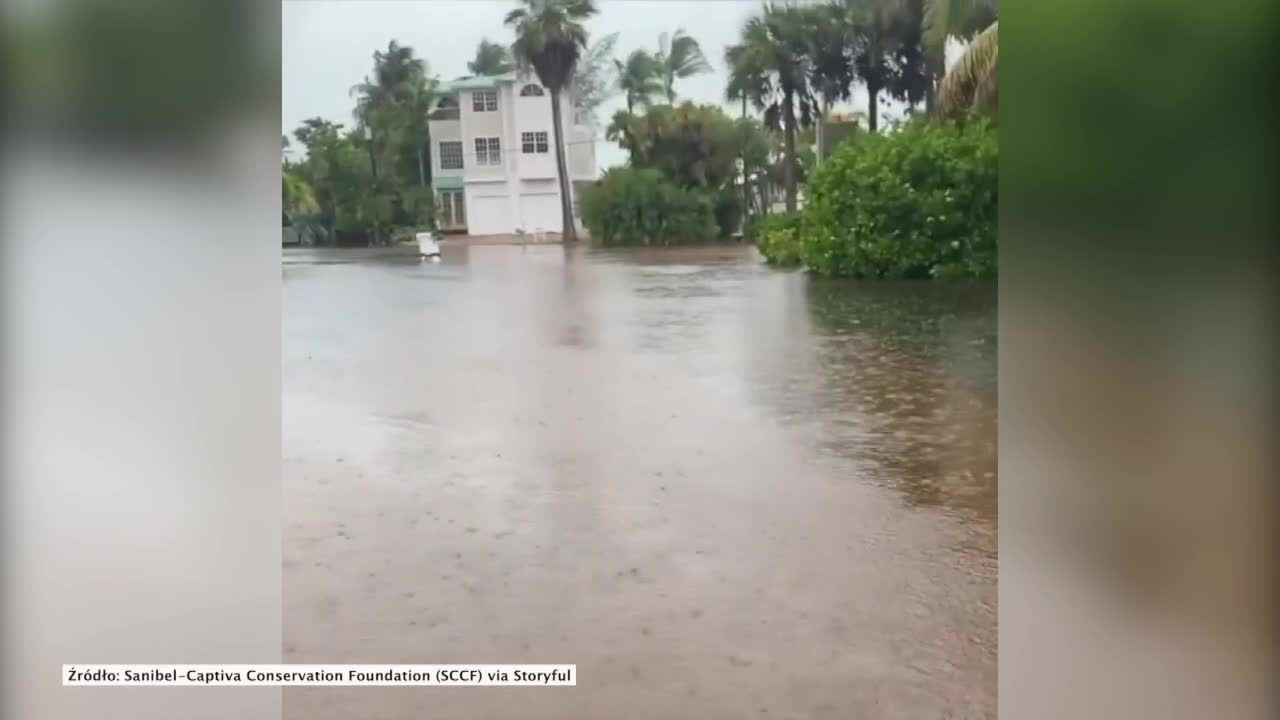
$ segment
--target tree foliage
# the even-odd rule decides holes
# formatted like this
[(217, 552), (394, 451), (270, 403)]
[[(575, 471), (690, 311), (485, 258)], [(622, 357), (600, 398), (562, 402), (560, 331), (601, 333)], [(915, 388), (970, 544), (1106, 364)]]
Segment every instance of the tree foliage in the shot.
[(502, 75), (510, 72), (515, 68), (510, 49), (506, 46), (493, 42), (486, 38), (482, 38), (476, 48), (474, 59), (466, 64), (469, 72), (478, 76), (489, 76)]
[(803, 264), (803, 215), (799, 213), (780, 213), (764, 218), (754, 232), (757, 247), (768, 263), (785, 267), (797, 266)]
[(651, 106), (653, 98), (663, 93), (663, 86), (661, 78), (661, 69), (657, 59), (645, 49), (636, 49), (631, 52), (624, 61), (614, 60), (617, 76), (617, 84), (624, 96), (627, 114), (634, 113), (637, 108)]
[[(631, 154), (633, 165), (657, 169), (669, 180), (681, 187), (720, 188), (731, 182), (736, 172), (735, 162), (739, 153), (739, 135), (734, 122), (718, 107), (711, 105), (697, 105), (688, 102), (676, 107), (664, 105), (651, 108), (644, 114), (615, 116), (614, 135), (621, 146)], [(625, 123), (622, 128), (615, 127), (618, 122)]]
[(698, 42), (681, 28), (676, 30), (673, 34), (662, 33), (659, 38), (659, 50), (654, 57), (660, 76), (663, 92), (669, 104), (674, 104), (676, 96), (674, 87), (676, 79), (683, 79), (698, 74), (712, 71), (712, 67), (704, 55)]
[(286, 215), (306, 229), (313, 240), (335, 244), (340, 238), (357, 237), (375, 243), (392, 241), (397, 228), (427, 227), (432, 223), (433, 205), (427, 172), (428, 114), (436, 85), (424, 60), (416, 57), (412, 48), (391, 41), (385, 50), (374, 52), (372, 73), (350, 91), (355, 99), (354, 129), (318, 117), (305, 120), (293, 132), (294, 139), (307, 151), (304, 161), (286, 162), (282, 170), (282, 189)]
[(718, 235), (714, 203), (709, 194), (679, 187), (654, 168), (612, 168), (604, 176), (583, 191), (581, 201), (583, 220), (594, 240), (603, 245), (668, 245), (710, 240)]
[(725, 59), (730, 71), (730, 92), (743, 97), (764, 113), (765, 125), (782, 129), (786, 154), (792, 161), (784, 164), (786, 203), (788, 210), (796, 209), (797, 189), (795, 139), (797, 128), (810, 124), (815, 113), (815, 99), (810, 82), (812, 75), (813, 59), (811, 38), (815, 30), (817, 17), (811, 8), (795, 4), (765, 4), (762, 13), (747, 20), (742, 29), (739, 43), (726, 48)]
[(573, 94), (576, 108), (584, 113), (594, 121), (599, 107), (615, 95), (614, 62), (613, 53), (619, 34), (613, 33), (591, 43), (585, 54), (577, 63), (572, 80)]
[(617, 113), (606, 135), (629, 153), (631, 167), (657, 171), (664, 180), (673, 187), (709, 200), (721, 236), (729, 236), (738, 229), (744, 207), (743, 189), (737, 182), (739, 161), (743, 162), (746, 176), (758, 171), (768, 174), (771, 159), (775, 154), (769, 134), (756, 122), (748, 119), (733, 120), (715, 105), (697, 105), (687, 102), (678, 106), (658, 105), (641, 114)]
[(945, 114), (954, 115), (973, 112), (994, 116), (998, 105), (997, 67), (998, 61), (998, 23), (993, 23), (990, 27), (978, 34), (945, 75), (939, 89), (939, 100), (941, 109)]

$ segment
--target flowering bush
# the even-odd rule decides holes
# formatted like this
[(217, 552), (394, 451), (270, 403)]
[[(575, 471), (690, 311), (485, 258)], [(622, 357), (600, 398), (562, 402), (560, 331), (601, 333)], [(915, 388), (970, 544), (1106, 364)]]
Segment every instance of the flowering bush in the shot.
[(801, 230), (803, 263), (818, 274), (833, 276), (906, 278), (952, 276), (983, 277), (997, 274), (998, 148), (996, 129), (984, 120), (969, 120), (957, 123), (916, 121), (893, 133), (864, 135), (843, 145), (817, 171), (809, 186), (809, 203), (804, 212)]

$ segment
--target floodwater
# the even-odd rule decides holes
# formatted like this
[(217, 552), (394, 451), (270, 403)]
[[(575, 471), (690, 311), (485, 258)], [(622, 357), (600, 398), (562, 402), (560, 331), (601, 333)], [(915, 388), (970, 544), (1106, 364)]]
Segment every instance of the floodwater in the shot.
[(285, 661), (309, 663), (577, 663), (577, 686), (569, 688), (286, 688), (284, 717), (294, 720), (350, 719), (799, 718), (879, 719), (994, 718), (996, 713), (996, 305), (994, 286), (833, 282), (768, 268), (745, 246), (617, 251), (511, 246), (451, 247), (438, 265), (384, 253), (287, 251), (284, 270)]

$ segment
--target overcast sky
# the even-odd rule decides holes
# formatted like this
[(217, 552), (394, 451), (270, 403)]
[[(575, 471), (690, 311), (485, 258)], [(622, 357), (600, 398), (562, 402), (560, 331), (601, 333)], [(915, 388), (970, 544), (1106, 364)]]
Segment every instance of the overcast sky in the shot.
[[(318, 116), (350, 126), (353, 101), (348, 91), (371, 71), (373, 51), (385, 48), (390, 39), (411, 47), (428, 62), (432, 72), (445, 81), (468, 73), (466, 66), (482, 36), (505, 44), (511, 42), (511, 32), (501, 23), (506, 12), (516, 5), (512, 0), (285, 0), (282, 10), (282, 130), (288, 135), (305, 118)], [(620, 59), (637, 47), (655, 51), (660, 33), (683, 28), (699, 41), (715, 72), (678, 81), (676, 88), (680, 98), (721, 105), (726, 79), (723, 57), (724, 47), (735, 42), (744, 19), (760, 11), (761, 0), (600, 0), (600, 13), (586, 23), (592, 39), (619, 32), (614, 54)], [(625, 162), (625, 152), (605, 139), (601, 128), (595, 151), (600, 169)], [(598, 112), (603, 124), (624, 102), (616, 96)], [(866, 106), (864, 94), (853, 102)], [(737, 115), (741, 107), (727, 108)]]

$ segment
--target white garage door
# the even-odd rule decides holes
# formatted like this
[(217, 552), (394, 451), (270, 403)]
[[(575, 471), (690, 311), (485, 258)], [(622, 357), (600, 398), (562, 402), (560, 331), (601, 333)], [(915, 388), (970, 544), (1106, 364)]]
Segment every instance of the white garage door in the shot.
[(478, 195), (468, 192), (467, 207), (468, 235), (479, 235), (509, 234), (515, 230), (515, 224), (511, 218), (511, 203), (508, 195)]
[(531, 233), (541, 230), (548, 232), (559, 232), (561, 228), (561, 210), (557, 193), (549, 194), (523, 194), (520, 198), (520, 216), (519, 220), (523, 222), (525, 230)]

